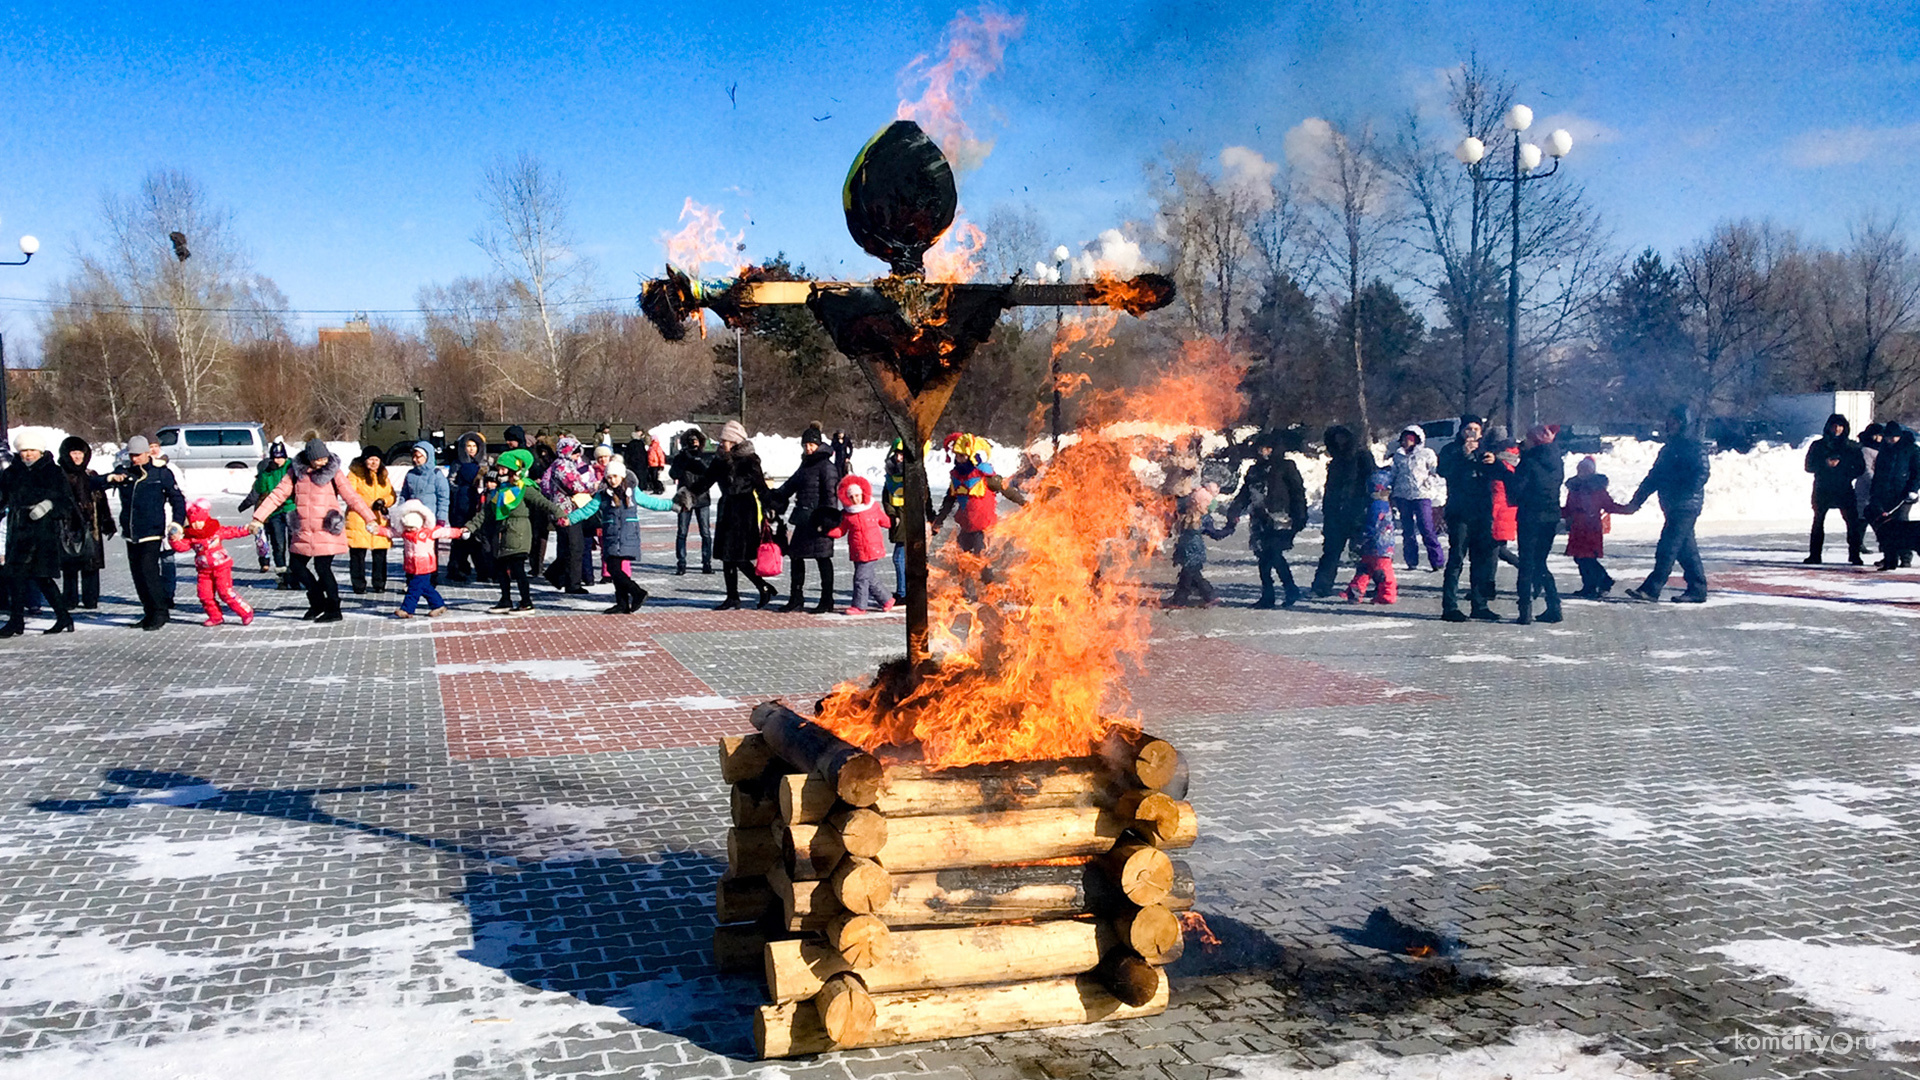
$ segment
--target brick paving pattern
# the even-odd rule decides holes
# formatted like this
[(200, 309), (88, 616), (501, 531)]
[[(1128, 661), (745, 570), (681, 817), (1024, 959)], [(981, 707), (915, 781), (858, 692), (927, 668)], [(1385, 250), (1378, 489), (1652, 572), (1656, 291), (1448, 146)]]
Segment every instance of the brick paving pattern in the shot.
[[(1589, 1049), (1671, 1077), (1920, 1077), (1920, 1044), (1756, 1053), (1737, 1038), (1797, 1031), (1866, 1033), (1814, 990), (1722, 951), (1744, 940), (1797, 944), (1833, 955), (1920, 956), (1920, 692), (1913, 681), (1912, 575), (1800, 569), (1797, 537), (1707, 543), (1716, 599), (1704, 607), (1570, 602), (1561, 626), (1440, 624), (1436, 575), (1406, 574), (1399, 606), (1311, 604), (1291, 613), (1246, 610), (1258, 590), (1241, 546), (1220, 545), (1210, 569), (1229, 607), (1159, 615), (1147, 674), (1132, 685), (1138, 709), (1190, 756), (1202, 840), (1188, 855), (1218, 949), (1194, 942), (1176, 970), (1172, 1009), (1151, 1020), (819, 1056), (770, 1066), (749, 1058), (754, 983), (711, 967), (712, 889), (724, 862), (726, 798), (712, 768), (711, 734), (741, 729), (744, 712), (694, 707), (699, 698), (807, 697), (897, 651), (900, 620), (709, 612), (718, 577), (643, 575), (660, 607), (630, 618), (598, 615), (609, 599), (538, 597), (541, 615), (480, 617), (492, 590), (449, 589), (457, 614), (435, 622), (377, 619), (393, 602), (349, 597), (344, 624), (300, 624), (295, 595), (248, 589), (264, 614), (253, 628), (130, 630), (118, 551), (107, 583), (112, 614), (67, 636), (0, 643), (0, 1074), (35, 1076), (729, 1077), (814, 1078), (1234, 1077), (1244, 1068), (1325, 1069), (1366, 1049), (1392, 1058), (1512, 1045), (1538, 1029), (1596, 1040)], [(1353, 940), (1379, 906), (1459, 942), (1452, 957), (1412, 960)], [(1645, 571), (1646, 546), (1612, 542), (1623, 588)]]

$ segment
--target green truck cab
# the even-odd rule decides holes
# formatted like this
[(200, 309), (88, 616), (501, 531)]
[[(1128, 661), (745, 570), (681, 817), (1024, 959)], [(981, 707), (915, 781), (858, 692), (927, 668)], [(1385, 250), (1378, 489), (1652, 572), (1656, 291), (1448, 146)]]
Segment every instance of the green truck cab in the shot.
[[(449, 442), (468, 432), (477, 432), (486, 440), (489, 454), (497, 454), (506, 450), (505, 432), (514, 422), (471, 422), (429, 424), (422, 392), (416, 389), (412, 395), (385, 395), (372, 399), (361, 424), (359, 440), (363, 448), (378, 447), (388, 452), (387, 460), (399, 464), (410, 462), (413, 443), (424, 441), (435, 447), (441, 464), (447, 464), (453, 455)], [(578, 420), (574, 421), (517, 421), (531, 433), (541, 427), (553, 432), (568, 432), (583, 442), (593, 442), (596, 430), (604, 423), (609, 424), (616, 442), (625, 442), (636, 425), (630, 422)]]

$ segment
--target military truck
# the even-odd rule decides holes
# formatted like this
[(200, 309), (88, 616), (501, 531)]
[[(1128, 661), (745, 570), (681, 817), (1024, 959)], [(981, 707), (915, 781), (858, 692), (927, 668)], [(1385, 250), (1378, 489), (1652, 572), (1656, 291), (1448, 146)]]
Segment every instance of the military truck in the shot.
[[(478, 432), (487, 442), (489, 453), (496, 454), (505, 451), (505, 431), (515, 423), (474, 421), (429, 424), (422, 391), (415, 389), (411, 395), (389, 395), (377, 397), (371, 401), (360, 428), (359, 441), (363, 447), (381, 447), (387, 451), (389, 461), (408, 463), (414, 442), (427, 441), (437, 449), (441, 463), (448, 464), (453, 454), (451, 442), (467, 432)], [(551, 432), (565, 431), (585, 442), (591, 442), (602, 423), (610, 424), (617, 444), (630, 437), (634, 423), (604, 420), (578, 420), (574, 421), (518, 422), (530, 435), (543, 428)]]

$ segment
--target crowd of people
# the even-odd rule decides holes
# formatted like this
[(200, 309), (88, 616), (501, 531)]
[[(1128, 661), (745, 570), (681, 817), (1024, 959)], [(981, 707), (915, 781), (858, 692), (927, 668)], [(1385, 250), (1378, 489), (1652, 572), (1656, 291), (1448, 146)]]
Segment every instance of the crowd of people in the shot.
[[(532, 612), (536, 577), (561, 594), (583, 595), (594, 580), (614, 587), (611, 615), (639, 611), (650, 595), (633, 577), (641, 551), (641, 510), (675, 515), (674, 572), (723, 575), (722, 610), (745, 606), (825, 613), (836, 609), (835, 552), (843, 539), (854, 572), (846, 613), (890, 610), (906, 596), (907, 452), (895, 439), (878, 485), (852, 471), (852, 439), (811, 424), (802, 435), (799, 467), (773, 487), (743, 426), (734, 421), (712, 441), (696, 426), (679, 433), (671, 450), (640, 430), (619, 446), (604, 427), (589, 445), (569, 434), (508, 428), (497, 455), (477, 431), (460, 436), (444, 469), (431, 443), (414, 444), (397, 483), (378, 447), (347, 463), (318, 438), (292, 452), (276, 441), (240, 504), (245, 524), (222, 524), (206, 499), (189, 502), (177, 474), (144, 436), (132, 437), (112, 470), (94, 471), (87, 441), (68, 437), (54, 454), (28, 432), (0, 478), (8, 616), (0, 637), (23, 633), (25, 614), (43, 604), (55, 615), (47, 634), (72, 631), (72, 611), (97, 609), (108, 539), (122, 536), (145, 631), (167, 626), (175, 606), (174, 554), (192, 556), (205, 625), (253, 621), (253, 607), (236, 591), (227, 543), (249, 538), (270, 586), (306, 593), (305, 619), (323, 624), (343, 618), (334, 560), (346, 554), (350, 591), (387, 601), (393, 546), (406, 582), (394, 618), (444, 615), (443, 584), (497, 586), (496, 615)], [(1562, 620), (1561, 594), (1547, 560), (1563, 531), (1584, 600), (1606, 598), (1617, 584), (1602, 563), (1611, 515), (1635, 513), (1657, 496), (1664, 518), (1651, 573), (1626, 596), (1657, 602), (1677, 564), (1686, 585), (1674, 602), (1704, 603), (1709, 589), (1695, 537), (1711, 463), (1690, 410), (1676, 409), (1654, 466), (1627, 501), (1616, 501), (1594, 458), (1582, 458), (1568, 480), (1556, 427), (1536, 424), (1519, 439), (1473, 415), (1460, 416), (1456, 436), (1436, 452), (1419, 426), (1404, 428), (1384, 463), (1345, 425), (1325, 430), (1326, 482), (1319, 504), (1323, 545), (1308, 585), (1300, 585), (1287, 558), (1311, 511), (1296, 457), (1306, 451), (1299, 429), (1266, 431), (1233, 451), (1252, 460), (1222, 477), (1202, 457), (1199, 437), (1156, 451), (1174, 507), (1170, 608), (1219, 603), (1205, 572), (1209, 542), (1226, 540), (1244, 523), (1261, 584), (1255, 608), (1293, 608), (1305, 598), (1334, 598), (1343, 567), (1353, 566), (1343, 599), (1393, 605), (1400, 597), (1394, 562), (1441, 574), (1441, 619), (1497, 621), (1498, 565), (1513, 565), (1517, 622)], [(1857, 443), (1838, 414), (1806, 451), (1815, 509), (1808, 564), (1823, 561), (1825, 517), (1839, 510), (1856, 566), (1870, 526), (1879, 542), (1882, 570), (1910, 564), (1914, 546), (1908, 512), (1920, 491), (1920, 458), (1912, 432), (1896, 424), (1870, 425)], [(943, 503), (923, 507), (932, 535), (952, 520), (961, 550), (982, 552), (1003, 498), (1017, 505), (1042, 464), (1033, 455), (1013, 478), (997, 474), (986, 439), (957, 432), (943, 445), (952, 467)], [(879, 570), (892, 557), (891, 583)]]

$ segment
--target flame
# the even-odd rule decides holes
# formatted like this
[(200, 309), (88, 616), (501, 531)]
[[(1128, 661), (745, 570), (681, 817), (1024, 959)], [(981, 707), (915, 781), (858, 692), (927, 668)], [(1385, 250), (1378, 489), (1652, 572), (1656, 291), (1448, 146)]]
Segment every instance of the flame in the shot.
[[(947, 544), (929, 578), (929, 642), (938, 662), (910, 684), (901, 661), (886, 666), (870, 685), (841, 684), (820, 703), (817, 717), (824, 726), (863, 748), (919, 745), (927, 763), (943, 766), (1086, 756), (1130, 705), (1123, 678), (1143, 660), (1151, 630), (1144, 576), (1173, 516), (1172, 499), (1142, 483), (1131, 437), (1123, 431), (1106, 432), (1109, 413), (1145, 424), (1226, 426), (1237, 414), (1237, 379), (1224, 349), (1189, 348), (1167, 374), (1145, 388), (1100, 393), (1076, 439), (1063, 445), (1027, 489), (1029, 504), (995, 524), (978, 555)], [(1236, 397), (1234, 409), (1226, 410), (1223, 395)]]
[(926, 281), (948, 283), (964, 283), (972, 280), (981, 270), (980, 254), (985, 247), (985, 236), (981, 229), (962, 218), (956, 218), (955, 222), (941, 235), (923, 257)]
[(660, 241), (667, 250), (668, 262), (696, 278), (700, 278), (703, 265), (710, 262), (731, 265), (738, 265), (738, 253), (744, 241), (744, 231), (728, 236), (721, 220), (723, 211), (700, 204), (687, 197), (677, 220), (685, 224), (679, 232), (660, 234)]
[(1418, 958), (1429, 958), (1437, 954), (1437, 950), (1432, 946), (1424, 944), (1415, 944), (1407, 947), (1405, 951), (1407, 956)]
[(1212, 930), (1202, 915), (1196, 911), (1185, 911), (1177, 914), (1184, 933), (1195, 935), (1200, 944), (1209, 951), (1220, 946), (1222, 941)]
[(1215, 431), (1228, 427), (1240, 417), (1245, 404), (1240, 388), (1247, 361), (1231, 354), (1223, 342), (1211, 337), (1184, 342), (1175, 363), (1146, 388), (1103, 390), (1091, 392), (1084, 407), (1088, 422), (1099, 425), (1134, 424), (1144, 420), (1169, 427)]
[(981, 164), (992, 150), (992, 141), (977, 138), (962, 117), (980, 80), (1000, 69), (1007, 43), (1024, 31), (1024, 17), (1010, 16), (984, 5), (973, 17), (961, 12), (946, 28), (947, 55), (929, 66), (926, 54), (914, 59), (901, 74), (903, 82), (916, 79), (926, 84), (917, 100), (900, 100), (895, 119), (914, 120), (940, 146), (957, 171), (967, 171)]

